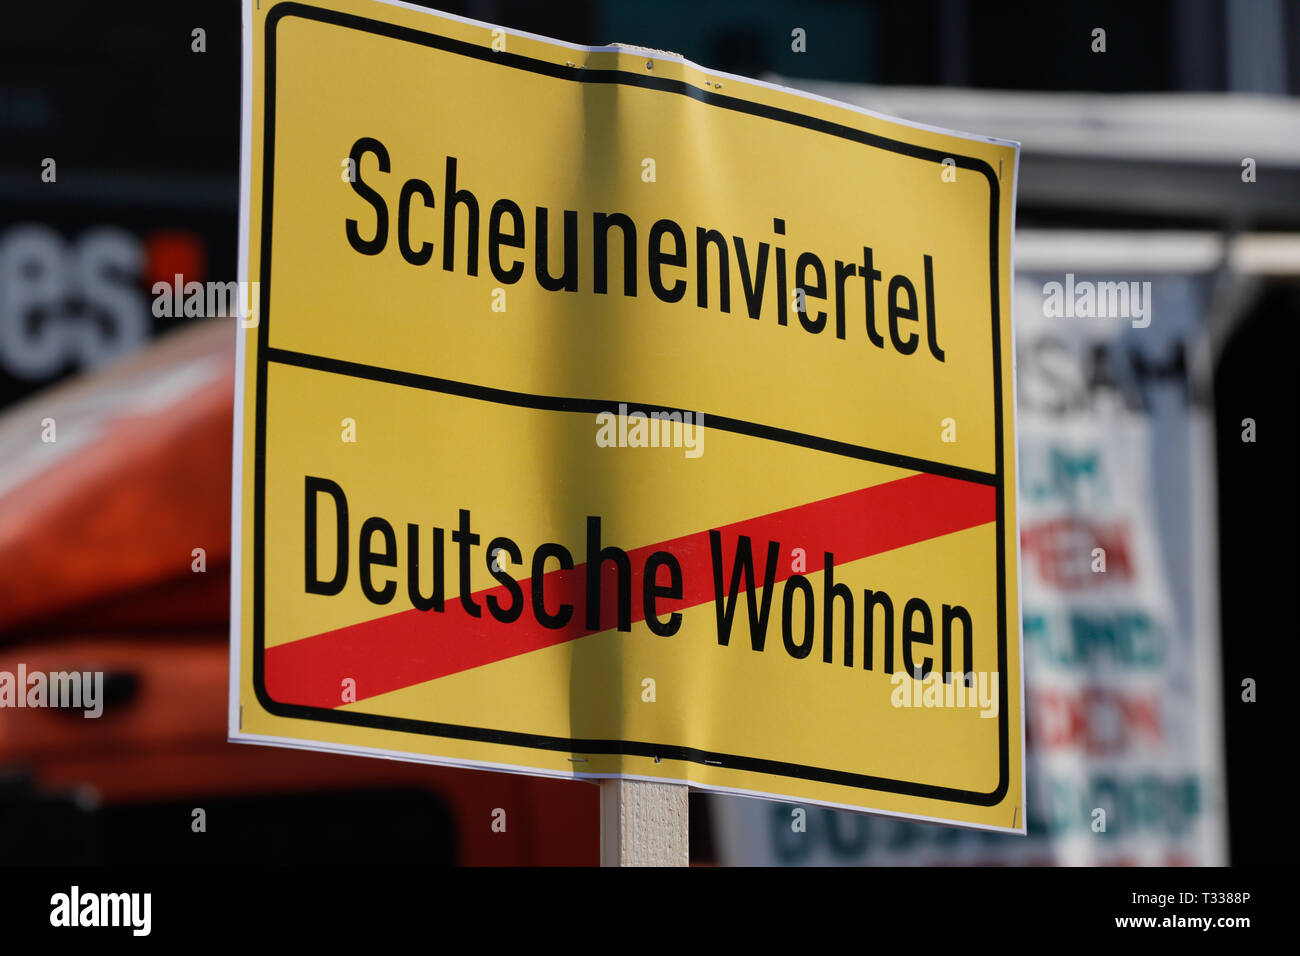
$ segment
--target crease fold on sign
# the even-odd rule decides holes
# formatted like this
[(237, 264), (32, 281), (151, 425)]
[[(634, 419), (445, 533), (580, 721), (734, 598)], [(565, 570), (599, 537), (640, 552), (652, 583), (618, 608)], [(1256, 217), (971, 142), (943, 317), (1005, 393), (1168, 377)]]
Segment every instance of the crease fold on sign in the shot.
[[(613, 629), (617, 624), (617, 568), (606, 564), (600, 583), (601, 627), (587, 629), (584, 608), (586, 563), (548, 572), (543, 577), (547, 608), (571, 604), (575, 612), (564, 628), (544, 628), (528, 610), (511, 623), (499, 622), (484, 605), (489, 594), (504, 606), (511, 596), (503, 585), (474, 592), (482, 616), (467, 614), (459, 598), (447, 599), (444, 612), (409, 609), (269, 648), (265, 656), (266, 690), (276, 702), (328, 708), (340, 707), (340, 682), (353, 679), (358, 701)], [(766, 578), (766, 542), (775, 540), (807, 551), (807, 575), (821, 571), (827, 551), (842, 564), (995, 521), (997, 490), (994, 486), (931, 474), (917, 474), (712, 529), (721, 534), (722, 554), (734, 553), (738, 537), (747, 536), (755, 543), (755, 580)], [(643, 622), (642, 573), (646, 559), (653, 551), (669, 551), (682, 567), (683, 598), (658, 600), (661, 615), (705, 604), (715, 597), (708, 529), (629, 551), (632, 624)], [(793, 573), (784, 559), (777, 566), (773, 584), (784, 582)], [(531, 600), (531, 579), (518, 579), (525, 603)]]

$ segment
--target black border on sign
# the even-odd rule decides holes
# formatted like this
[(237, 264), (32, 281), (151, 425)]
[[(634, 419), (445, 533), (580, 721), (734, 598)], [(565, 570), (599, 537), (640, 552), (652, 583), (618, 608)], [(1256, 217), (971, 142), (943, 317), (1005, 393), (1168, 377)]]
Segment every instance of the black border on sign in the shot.
[[(979, 806), (992, 806), (1003, 800), (1009, 786), (1006, 612), (1003, 414), (998, 285), (998, 179), (987, 162), (905, 143), (835, 123), (699, 89), (681, 81), (621, 71), (568, 67), (392, 24), (299, 3), (283, 3), (271, 10), (266, 17), (260, 296), (257, 361), (254, 502), (253, 685), (259, 703), (272, 715), (545, 750), (663, 758)], [(274, 362), (512, 405), (581, 413), (618, 407), (616, 402), (528, 395), (347, 362), (269, 347), (269, 332), (277, 24), (290, 15), (383, 36), (542, 75), (577, 82), (622, 84), (678, 94), (718, 107), (771, 119), (934, 163), (950, 158), (960, 167), (982, 173), (990, 185), (990, 279), (995, 435), (995, 471), (992, 475), (714, 415), (709, 426), (867, 460), (994, 485), (996, 501), (996, 529), (999, 696), (999, 782), (993, 791), (985, 793), (685, 747), (616, 740), (562, 738), (283, 703), (273, 700), (264, 685), (266, 411), (268, 364)], [(662, 406), (637, 404), (651, 410)]]

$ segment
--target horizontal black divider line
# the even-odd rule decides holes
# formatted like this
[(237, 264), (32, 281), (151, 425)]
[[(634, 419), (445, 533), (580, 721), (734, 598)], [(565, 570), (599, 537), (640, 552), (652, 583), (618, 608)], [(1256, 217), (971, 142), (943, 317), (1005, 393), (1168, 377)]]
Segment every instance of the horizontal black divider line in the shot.
[[(479, 385), (337, 359), (269, 346), (266, 350), (266, 361), (324, 372), (506, 405), (542, 410), (591, 414), (606, 412), (617, 414), (621, 403), (629, 409), (649, 413), (695, 413), (691, 410), (649, 403), (539, 395)], [(1000, 488), (1001, 483), (998, 475), (800, 433), (790, 430), (707, 413), (703, 416), (705, 427), (789, 444), (848, 457)]]
[(354, 711), (344, 711), (273, 701), (267, 695), (262, 704), (278, 715), (410, 733), (577, 754), (621, 755), (680, 760), (711, 766), (806, 779), (832, 784), (980, 806), (994, 806), (1003, 798), (1003, 787), (998, 787), (988, 793), (894, 779), (762, 758), (746, 757), (675, 745), (663, 745), (621, 740), (567, 738), (489, 729)]
[[(597, 69), (563, 65), (504, 50), (496, 51), (490, 47), (355, 15), (316, 7), (303, 3), (287, 3), (276, 6), (268, 16), (267, 29), (271, 30), (284, 17), (293, 16), (361, 31), (554, 78), (584, 82), (617, 84), (675, 93), (702, 102), (725, 107), (740, 113), (775, 119), (794, 125), (935, 163), (951, 160), (956, 166), (977, 171), (985, 176), (992, 188), (997, 189), (997, 177), (990, 164), (981, 159), (921, 146), (825, 120), (699, 88), (684, 81), (623, 70)], [(622, 52), (638, 56), (639, 51), (629, 49)], [(710, 72), (705, 68), (689, 64), (704, 73)]]

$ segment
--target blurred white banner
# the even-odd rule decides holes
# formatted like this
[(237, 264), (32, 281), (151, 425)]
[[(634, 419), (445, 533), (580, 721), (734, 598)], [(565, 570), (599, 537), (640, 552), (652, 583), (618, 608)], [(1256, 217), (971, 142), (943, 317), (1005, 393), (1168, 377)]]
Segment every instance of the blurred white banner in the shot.
[[(1210, 410), (1190, 379), (1196, 351), (1204, 346), (1211, 281), (1204, 273), (1137, 271), (1121, 248), (1111, 247), (1114, 269), (1100, 268), (1094, 255), (1087, 273), (1037, 271), (1016, 276), (1015, 320), (1017, 351), (1022, 607), (1026, 686), (1028, 836), (1018, 837), (842, 812), (741, 798), (710, 798), (720, 863), (743, 865), (1225, 865), (1227, 860), (1223, 769), (1213, 451)], [(1034, 268), (1046, 269), (1043, 254), (1033, 255)]]

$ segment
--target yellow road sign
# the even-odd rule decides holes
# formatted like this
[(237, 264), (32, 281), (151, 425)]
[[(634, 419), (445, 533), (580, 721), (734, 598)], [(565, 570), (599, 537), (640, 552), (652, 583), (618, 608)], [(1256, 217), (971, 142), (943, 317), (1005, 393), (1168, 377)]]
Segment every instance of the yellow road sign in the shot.
[(1024, 827), (1010, 295), (1016, 145), (911, 125), (649, 52), (580, 47), (370, 0), (331, 0), (325, 5), (263, 2), (246, 7), (242, 277), (257, 291), (239, 340), (231, 738), (558, 776), (628, 776), (1017, 831)]

